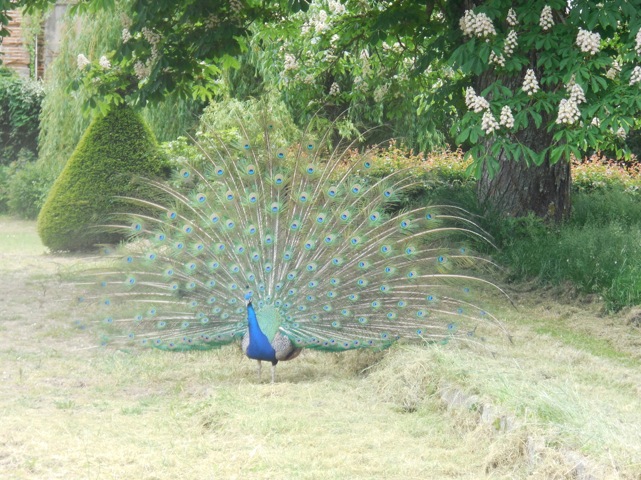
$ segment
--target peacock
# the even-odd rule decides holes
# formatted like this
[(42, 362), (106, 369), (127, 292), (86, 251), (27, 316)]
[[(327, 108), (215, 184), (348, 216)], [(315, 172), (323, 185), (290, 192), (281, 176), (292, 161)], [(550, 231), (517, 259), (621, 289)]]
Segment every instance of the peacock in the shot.
[(158, 195), (125, 199), (137, 213), (124, 212), (109, 221), (107, 227), (127, 234), (128, 242), (108, 256), (84, 283), (92, 285), (90, 297), (99, 304), (104, 343), (134, 344), (176, 351), (207, 349), (238, 341), (246, 357), (257, 360), (259, 381), (262, 361), (271, 362), (271, 379), (274, 383), (276, 363), (296, 358), (304, 348), (336, 352), (367, 348), (384, 349), (400, 339), (429, 342), (479, 338), (477, 328), (491, 326), (505, 329), (497, 319), (474, 302), (485, 290), (503, 291), (492, 282), (478, 275), (490, 261), (469, 252), (454, 241), (472, 238), (491, 243), (490, 237), (461, 208), (449, 206), (402, 207), (402, 201), (421, 181), (407, 169), (386, 169), (377, 163), (376, 149), (359, 153), (354, 144), (332, 143), (332, 129), (315, 137), (305, 131), (297, 142), (287, 145), (274, 124), (260, 116), (253, 129), (241, 122), (233, 131), (201, 136), (195, 144), (198, 154), (183, 160), (171, 181), (144, 180)]

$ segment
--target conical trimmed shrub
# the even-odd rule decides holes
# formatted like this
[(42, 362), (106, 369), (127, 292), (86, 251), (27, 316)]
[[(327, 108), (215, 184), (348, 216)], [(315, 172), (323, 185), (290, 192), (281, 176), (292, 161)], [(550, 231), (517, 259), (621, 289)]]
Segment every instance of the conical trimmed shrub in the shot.
[[(43, 243), (53, 251), (77, 251), (90, 249), (97, 244), (118, 242), (121, 238), (120, 234), (111, 233), (99, 227), (108, 222), (109, 215), (122, 210), (118, 196), (139, 196), (141, 183), (136, 181), (137, 176), (148, 178), (167, 176), (169, 172), (169, 165), (159, 152), (157, 141), (140, 116), (127, 106), (120, 106), (112, 109), (108, 114), (93, 121), (83, 136), (71, 157), (50, 191), (38, 218), (38, 232)], [(127, 205), (127, 211), (131, 210), (131, 205)]]

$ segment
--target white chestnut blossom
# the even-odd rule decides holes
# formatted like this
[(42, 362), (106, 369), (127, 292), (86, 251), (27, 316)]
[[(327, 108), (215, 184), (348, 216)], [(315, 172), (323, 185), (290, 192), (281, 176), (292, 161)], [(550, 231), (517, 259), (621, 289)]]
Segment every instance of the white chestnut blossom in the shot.
[(328, 5), (328, 7), (331, 13), (335, 15), (340, 15), (346, 12), (346, 8), (345, 7), (340, 1), (334, 0), (329, 0)]
[(641, 30), (640, 28), (638, 32), (637, 32), (635, 40), (636, 40), (636, 44), (635, 49), (637, 54), (640, 55), (641, 55)]
[(617, 76), (621, 71), (621, 67), (618, 61), (613, 59), (611, 67), (607, 70), (606, 75), (607, 78), (612, 80), (616, 78)]
[(600, 34), (595, 32), (595, 33), (579, 28), (579, 31), (577, 35), (576, 43), (583, 53), (589, 53), (592, 55), (596, 54), (600, 49)]
[(211, 14), (205, 19), (204, 23), (207, 28), (208, 29), (212, 30), (219, 26), (220, 25), (220, 21), (219, 17), (213, 14)]
[(630, 82), (628, 84), (633, 85), (640, 82), (641, 80), (641, 66), (636, 65), (638, 66), (635, 66), (631, 75)]
[(505, 58), (503, 54), (499, 52), (499, 55), (496, 55), (493, 50), (490, 54), (489, 59), (489, 63), (491, 64), (495, 64), (500, 66), (503, 67), (505, 66)]
[(518, 44), (517, 35), (516, 30), (510, 30), (507, 36), (504, 47), (504, 51), (506, 56), (511, 56)]
[(554, 24), (553, 16), (551, 7), (549, 5), (545, 5), (541, 13), (539, 24), (540, 24), (541, 28), (545, 31), (549, 30)]
[(78, 69), (82, 70), (82, 69), (91, 63), (84, 54), (79, 54), (77, 57), (77, 65)]
[(111, 68), (111, 64), (107, 57), (103, 55), (100, 59), (99, 61), (99, 65), (103, 68), (105, 69), (109, 69)]
[(330, 28), (328, 21), (328, 15), (326, 11), (321, 9), (311, 15), (309, 19), (302, 25), (301, 29), (301, 33), (304, 35), (308, 33), (313, 30), (317, 34), (321, 34)]
[(284, 70), (287, 71), (292, 70), (296, 70), (298, 67), (298, 63), (294, 55), (290, 54), (285, 54)]
[(600, 127), (601, 123), (600, 119), (597, 117), (593, 117), (593, 118), (590, 124), (591, 126)]
[(146, 27), (143, 27), (141, 31), (141, 32), (143, 36), (152, 46), (156, 46), (160, 41), (161, 37), (160, 34), (157, 33)]
[(161, 34), (157, 33), (146, 27), (142, 28), (141, 32), (143, 36), (151, 46), (151, 54), (149, 62), (153, 63), (158, 57), (158, 46), (161, 40)]
[(496, 31), (490, 18), (484, 13), (475, 14), (472, 10), (466, 10), (464, 15), (460, 20), (459, 25), (464, 34), (470, 36), (475, 36), (481, 38), (488, 37), (492, 35), (496, 35)]
[(568, 90), (570, 94), (570, 99), (574, 101), (578, 105), (585, 102), (586, 98), (584, 92), (584, 91), (580, 85), (574, 82)]
[(481, 111), (489, 109), (489, 103), (486, 99), (481, 96), (477, 96), (473, 88), (469, 86), (466, 90), (466, 105), (468, 108), (476, 113), (480, 113)]
[(492, 133), (500, 128), (499, 124), (494, 117), (490, 110), (488, 109), (483, 114), (481, 127), (483, 131), (487, 134), (491, 134)]
[(137, 61), (134, 65), (134, 72), (136, 76), (139, 80), (143, 80), (148, 77), (151, 71), (150, 65), (147, 62), (147, 64), (140, 62), (142, 61)]
[(400, 53), (404, 50), (403, 49), (400, 43), (396, 41), (393, 45), (389, 45), (388, 43), (384, 41), (381, 46), (382, 46), (383, 50), (387, 52)]
[(481, 111), (489, 109), (489, 103), (485, 98), (481, 96), (477, 96), (471, 108), (476, 113), (480, 113)]
[(229, 3), (229, 5), (232, 11), (233, 11), (237, 14), (241, 11), (242, 11), (243, 6), (241, 2), (238, 0), (230, 0)]
[(132, 37), (132, 36), (128, 28), (123, 28), (121, 36), (123, 43), (127, 43)]
[(340, 93), (340, 89), (339, 85), (335, 82), (333, 82), (331, 86), (329, 91), (329, 95), (334, 96), (339, 94)]
[(616, 136), (622, 140), (625, 140), (627, 136), (626, 132), (623, 127), (619, 127), (617, 131), (616, 132)]
[(471, 109), (471, 105), (475, 102), (476, 97), (476, 93), (473, 87), (467, 87), (465, 94), (465, 102), (468, 109)]
[(313, 25), (316, 33), (321, 33), (330, 28), (328, 24), (327, 21), (328, 14), (323, 10), (319, 10), (319, 12), (314, 16), (313, 21)]
[(387, 93), (389, 86), (386, 84), (382, 85), (380, 85), (374, 90), (373, 95), (375, 102), (380, 103), (384, 98)]
[(522, 89), (530, 96), (537, 92), (540, 88), (535, 74), (533, 69), (528, 69), (525, 76)]
[(574, 86), (576, 82), (576, 78), (575, 74), (572, 74), (568, 82), (565, 86), (566, 90), (568, 90), (568, 91)]
[(556, 122), (558, 124), (572, 124), (576, 122), (580, 117), (580, 112), (577, 104), (574, 100), (570, 99), (562, 99), (559, 106), (559, 111), (558, 116)]
[(507, 19), (506, 19), (508, 24), (513, 27), (517, 25), (518, 24), (517, 17), (516, 13), (513, 8), (510, 8), (508, 12)]
[(327, 63), (330, 63), (334, 61), (337, 57), (334, 53), (334, 49), (329, 49), (324, 51), (323, 56), (323, 61)]
[(502, 125), (508, 128), (513, 128), (514, 124), (514, 120), (512, 112), (509, 106), (505, 104), (502, 108), (499, 121), (500, 125)]

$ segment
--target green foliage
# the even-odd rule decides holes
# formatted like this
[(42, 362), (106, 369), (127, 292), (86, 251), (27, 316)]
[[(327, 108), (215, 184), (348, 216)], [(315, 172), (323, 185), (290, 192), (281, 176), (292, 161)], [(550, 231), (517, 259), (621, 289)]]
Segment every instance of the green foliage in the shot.
[[(103, 111), (128, 99), (142, 105), (171, 93), (206, 100), (223, 91), (220, 80), (229, 69), (240, 67), (238, 56), (245, 53), (244, 79), (254, 66), (260, 79), (279, 88), (299, 124), (304, 124), (316, 112), (330, 119), (349, 108), (349, 114), (336, 124), (341, 135), (384, 122), (391, 131), (380, 130), (380, 138), (403, 137), (407, 145), (425, 149), (442, 143), (448, 130), (458, 143), (470, 146), (478, 178), (484, 162), (493, 173), (502, 159), (521, 160), (541, 165), (548, 157), (553, 163), (594, 150), (611, 151), (618, 156), (626, 155), (625, 136), (637, 126), (641, 103), (637, 96), (641, 75), (637, 60), (636, 33), (641, 25), (641, 0), (567, 4), (561, 0), (540, 0), (516, 3), (498, 0), (472, 2), (374, 1), (263, 2), (258, 0), (240, 2), (190, 2), (133, 0), (120, 28), (123, 38), (112, 50), (83, 63), (83, 75), (75, 83), (98, 94), (87, 102)], [(115, 0), (86, 0), (76, 10), (95, 12), (120, 6)], [(469, 109), (460, 122), (455, 116), (462, 110), (464, 82), (481, 90), (464, 96)], [(17, 3), (32, 9), (50, 4), (52, 0), (21, 0)], [(249, 78), (249, 87), (232, 89), (242, 95), (260, 90)], [(530, 91), (522, 86), (531, 73), (540, 88)], [(482, 96), (489, 104), (472, 108), (472, 100)], [(532, 131), (550, 135), (542, 141), (533, 141)], [(549, 26), (540, 21), (546, 8), (550, 13)]]
[[(112, 12), (99, 12), (94, 15), (66, 18), (58, 54), (48, 69), (46, 81), (46, 96), (43, 102), (41, 120), (41, 131), (39, 141), (39, 162), (42, 168), (49, 171), (52, 178), (57, 177), (74, 150), (80, 138), (91, 122), (91, 118), (83, 114), (83, 107), (89, 100), (88, 92), (81, 90), (69, 94), (68, 89), (70, 83), (77, 73), (77, 57), (80, 52), (93, 58), (113, 49), (118, 41), (122, 27), (119, 17)], [(95, 34), (101, 32), (100, 36)]]
[(472, 211), (478, 210), (478, 206), (473, 189), (474, 179), (465, 173), (470, 162), (464, 159), (463, 153), (459, 151), (453, 152), (444, 149), (427, 154), (409, 152), (398, 146), (395, 142), (391, 142), (387, 147), (381, 147), (370, 152), (372, 156), (374, 166), (366, 172), (360, 171), (355, 173), (363, 175), (362, 183), (374, 181), (392, 173), (405, 170), (414, 180), (413, 184), (399, 200), (393, 211), (423, 207), (428, 204), (445, 204), (459, 207)]
[[(14, 8), (13, 1), (11, 0), (0, 0), (0, 41), (4, 37), (9, 36), (10, 33), (7, 27), (9, 22), (8, 11)], [(1, 64), (1, 55), (0, 57), (0, 66)]]
[(191, 133), (197, 125), (200, 114), (202, 112), (203, 106), (200, 101), (181, 98), (176, 94), (171, 94), (160, 101), (150, 104), (141, 110), (141, 114), (144, 119), (160, 142), (172, 140), (180, 136)]
[[(255, 141), (263, 136), (267, 124), (271, 124), (274, 136), (269, 139), (273, 145), (289, 145), (301, 139), (301, 132), (295, 124), (284, 103), (274, 93), (258, 99), (249, 98), (243, 101), (227, 97), (211, 103), (204, 111), (201, 120), (199, 130), (202, 134), (213, 134), (225, 136), (224, 140), (229, 141), (234, 140), (238, 141), (245, 140)], [(314, 133), (308, 128), (305, 134), (314, 138)], [(244, 130), (240, 132), (238, 126), (242, 120)], [(260, 112), (260, 115), (250, 115), (246, 112)]]
[(592, 225), (606, 225), (612, 223), (617, 223), (623, 225), (641, 225), (641, 205), (638, 194), (625, 190), (620, 186), (604, 190), (598, 190), (586, 192), (578, 191), (573, 196), (573, 203), (572, 224), (579, 226)]
[(74, 251), (87, 249), (98, 243), (119, 241), (120, 235), (106, 232), (100, 228), (123, 204), (116, 196), (144, 195), (144, 186), (135, 180), (136, 174), (147, 178), (168, 174), (167, 164), (160, 155), (157, 145), (152, 133), (139, 116), (125, 105), (111, 110), (105, 117), (97, 118), (88, 129), (65, 168), (54, 184), (38, 218), (38, 231), (43, 243), (53, 251)]
[(12, 174), (11, 169), (9, 166), (0, 165), (0, 213), (6, 213), (8, 210), (9, 188), (9, 180)]
[(39, 82), (22, 78), (6, 68), (0, 66), (0, 165), (6, 165), (16, 160), (19, 153), (23, 149), (34, 154), (37, 152), (37, 142), (40, 110), (43, 97), (43, 88)]
[[(594, 150), (612, 152), (618, 157), (629, 156), (624, 140), (629, 131), (639, 126), (638, 113), (641, 107), (636, 69), (639, 45), (635, 38), (641, 26), (641, 2), (618, 0), (600, 3), (580, 2), (569, 5), (561, 0), (514, 3), (490, 0), (478, 3), (478, 7), (461, 14), (461, 27), (467, 38), (452, 54), (451, 63), (465, 74), (482, 80), (476, 83), (483, 91), (477, 92), (470, 88), (465, 92), (468, 111), (454, 130), (457, 135), (457, 142), (471, 145), (470, 153), (476, 160), (475, 168), (478, 173), (485, 163), (491, 173), (498, 168), (500, 153), (510, 160), (525, 161), (540, 165), (548, 158), (553, 162), (578, 158)], [(551, 141), (532, 142), (532, 131), (550, 132)], [(549, 25), (542, 21), (544, 8), (550, 9)], [(526, 77), (536, 82), (536, 89), (526, 85)], [(483, 30), (475, 29), (481, 22), (487, 27)]]
[[(122, 2), (115, 0), (85, 0), (71, 7), (72, 14), (81, 13), (87, 18), (106, 13), (115, 18), (114, 11), (126, 4), (130, 13), (125, 18), (121, 30), (124, 41), (118, 44), (114, 53), (106, 56), (113, 68), (105, 77), (105, 82), (92, 83), (92, 78), (103, 77), (97, 66), (88, 67), (87, 83), (98, 95), (91, 100), (104, 113), (109, 107), (126, 101), (131, 104), (144, 105), (150, 100), (157, 101), (174, 92), (184, 98), (197, 98), (202, 101), (210, 100), (219, 90), (221, 73), (224, 69), (238, 66), (235, 57), (246, 48), (245, 39), (249, 25), (280, 17), (286, 12), (304, 8), (306, 2), (286, 0), (269, 2), (254, 0), (215, 2), (204, 0), (181, 2), (173, 0), (160, 0), (152, 2), (137, 0)], [(25, 6), (28, 13), (46, 8), (56, 0), (17, 0), (15, 7)], [(0, 24), (6, 20), (6, 13), (0, 7)]]
[(393, 140), (387, 147), (382, 147), (372, 151), (376, 161), (376, 166), (372, 168), (371, 174), (378, 177), (388, 175), (393, 172), (404, 169), (411, 169), (413, 174), (419, 177), (429, 172), (431, 176), (435, 173), (442, 181), (454, 185), (468, 182), (474, 180), (466, 172), (470, 162), (464, 159), (462, 152), (458, 151), (453, 152), (445, 149), (436, 150), (428, 154), (409, 152), (399, 147)]
[(22, 163), (11, 177), (11, 179), (8, 190), (8, 209), (9, 213), (25, 219), (35, 219), (44, 203), (51, 185), (51, 180), (47, 177), (45, 172), (34, 162)]
[(166, 158), (175, 165), (174, 167), (185, 165), (190, 161), (198, 165), (202, 165), (206, 157), (200, 148), (189, 138), (182, 136), (180, 136), (174, 140), (161, 143), (160, 148)]
[[(228, 91), (243, 98), (264, 90), (263, 84), (278, 86), (300, 126), (316, 116), (333, 119), (348, 108), (348, 113), (336, 126), (341, 137), (381, 124), (387, 125), (371, 134), (370, 142), (396, 137), (406, 145), (424, 150), (442, 144), (450, 125), (450, 109), (432, 109), (434, 85), (442, 87), (442, 78), (456, 76), (451, 72), (444, 72), (431, 53), (429, 63), (422, 57), (433, 50), (434, 42), (424, 38), (420, 19), (423, 9), (419, 2), (403, 2), (403, 7), (382, 8), (382, 3), (350, 2), (350, 15), (337, 14), (334, 25), (341, 35), (329, 30), (316, 39), (311, 29), (303, 37), (296, 32), (323, 12), (342, 8), (339, 2), (289, 2), (207, 2), (200, 0), (187, 6), (180, 2), (165, 0), (152, 5), (139, 1), (132, 1), (118, 32), (124, 41), (116, 41), (113, 47), (96, 54), (77, 48), (74, 53), (82, 53), (81, 68), (73, 77), (72, 87), (89, 96), (84, 104), (105, 113), (111, 105), (117, 105), (127, 99), (133, 104), (145, 105), (148, 100), (156, 101), (171, 92), (182, 98), (211, 99)], [(292, 54), (307, 61), (295, 77), (285, 64), (286, 54)], [(95, 12), (114, 3), (117, 10), (123, 10), (117, 2), (91, 1), (82, 3)], [(293, 15), (291, 22), (285, 21), (285, 12)], [(35, 0), (23, 0), (26, 5), (34, 5)], [(446, 30), (442, 25), (434, 32)], [(231, 83), (225, 86), (222, 78)]]
[(33, 164), (37, 150), (37, 141), (39, 129), (39, 117), (44, 93), (40, 82), (22, 78), (6, 68), (0, 66), (0, 212), (7, 212), (25, 218), (35, 218), (45, 196), (47, 182), (42, 172), (35, 168)]
[[(48, 171), (51, 178), (57, 177), (74, 150), (79, 140), (91, 121), (91, 117), (87, 115), (86, 107), (91, 101), (91, 92), (84, 88), (70, 89), (72, 82), (78, 78), (78, 55), (82, 54), (91, 59), (98, 59), (115, 50), (121, 41), (121, 35), (123, 27), (122, 18), (126, 13), (128, 5), (119, 3), (115, 12), (110, 10), (98, 10), (94, 13), (75, 16), (70, 15), (66, 20), (59, 52), (48, 70), (46, 86), (47, 94), (43, 104), (41, 131), (39, 142), (39, 163), (42, 168)], [(170, 140), (189, 132), (197, 121), (197, 115), (201, 108), (200, 103), (180, 98), (176, 95), (168, 95), (166, 99), (142, 109), (142, 114), (159, 141)]]
[(242, 60), (254, 66), (259, 74), (268, 84), (277, 86), (299, 125), (307, 124), (314, 115), (333, 119), (345, 112), (336, 125), (340, 137), (348, 137), (357, 132), (376, 127), (368, 136), (367, 141), (374, 143), (394, 137), (404, 146), (425, 151), (443, 145), (451, 120), (448, 109), (432, 109), (430, 96), (451, 72), (443, 72), (444, 65), (435, 59), (428, 64), (421, 61), (431, 40), (417, 33), (425, 7), (416, 2), (364, 2), (328, 2), (319, 0), (310, 2), (309, 10), (291, 16), (285, 21), (278, 21), (266, 26), (257, 25), (250, 43), (249, 52)]

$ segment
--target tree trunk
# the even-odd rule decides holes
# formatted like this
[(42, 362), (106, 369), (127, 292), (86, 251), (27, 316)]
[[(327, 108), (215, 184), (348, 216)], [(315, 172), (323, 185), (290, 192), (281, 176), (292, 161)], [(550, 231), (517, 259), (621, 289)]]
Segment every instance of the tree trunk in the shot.
[(499, 172), (491, 179), (485, 168), (477, 186), (477, 195), (481, 204), (498, 210), (506, 215), (515, 217), (524, 216), (531, 212), (538, 216), (558, 222), (568, 217), (571, 208), (570, 191), (571, 179), (569, 162), (561, 161), (551, 166), (548, 159), (540, 166), (528, 166), (525, 161), (516, 162), (507, 160), (501, 156)]
[[(538, 216), (559, 222), (568, 217), (571, 210), (570, 188), (571, 184), (570, 163), (562, 160), (551, 166), (548, 156), (541, 165), (529, 165), (525, 158), (515, 162), (507, 159), (505, 153), (501, 152), (498, 159), (500, 166), (498, 173), (492, 178), (485, 167), (477, 186), (477, 196), (481, 204), (510, 216), (525, 216), (531, 212)], [(553, 134), (547, 131), (547, 126), (553, 119), (550, 114), (541, 111), (543, 119), (541, 127), (537, 128), (532, 121), (528, 128), (516, 134), (514, 139), (539, 153), (552, 143)], [(481, 91), (498, 78), (491, 73), (487, 73), (476, 78), (474, 84), (477, 91)], [(514, 91), (521, 87), (524, 78), (517, 76), (500, 78), (503, 84)], [(489, 140), (486, 145), (487, 150), (491, 148), (493, 141)], [(537, 71), (539, 78), (541, 73)]]

